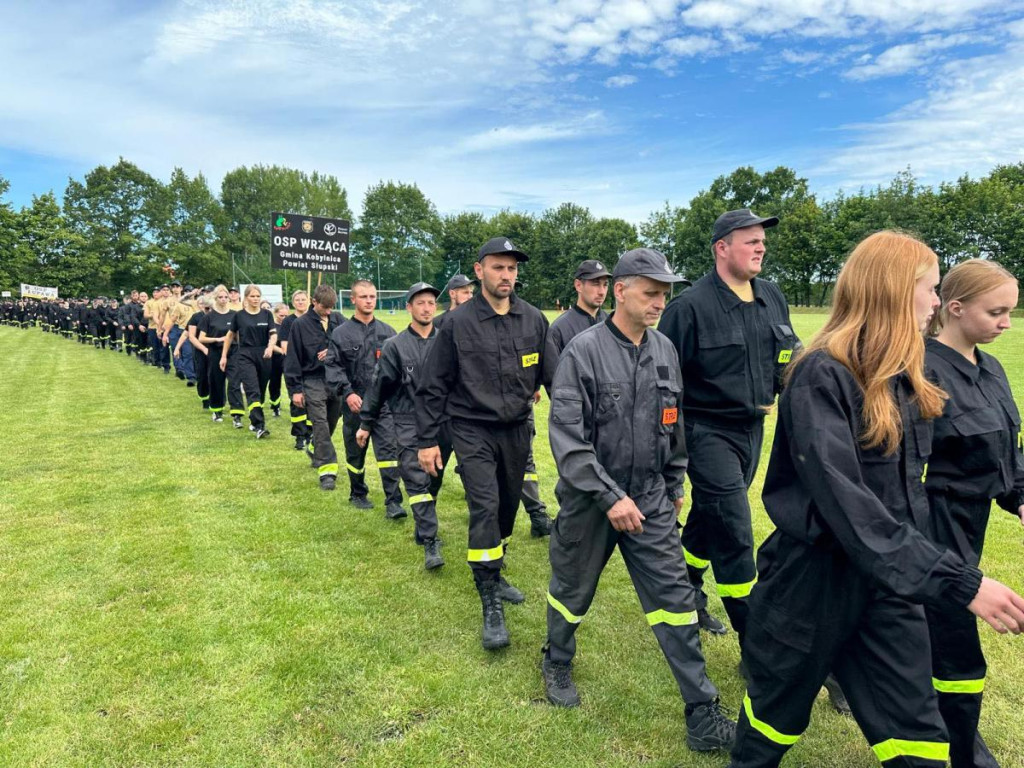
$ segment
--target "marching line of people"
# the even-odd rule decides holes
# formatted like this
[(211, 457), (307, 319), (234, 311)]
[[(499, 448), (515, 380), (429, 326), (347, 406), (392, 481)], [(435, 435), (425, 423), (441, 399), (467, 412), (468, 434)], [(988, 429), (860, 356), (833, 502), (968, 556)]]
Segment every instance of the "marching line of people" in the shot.
[[(830, 318), (806, 346), (796, 337), (781, 290), (761, 277), (766, 230), (779, 222), (742, 209), (719, 216), (711, 236), (712, 270), (669, 303), (672, 286), (683, 283), (660, 252), (642, 247), (623, 253), (611, 271), (596, 259), (582, 262), (574, 275), (577, 303), (553, 322), (514, 293), (519, 269), (529, 257), (506, 237), (492, 238), (478, 250), (474, 281), (457, 274), (442, 291), (418, 282), (405, 295), (411, 323), (399, 333), (375, 317), (376, 287), (365, 279), (352, 283), (353, 316), (336, 313), (337, 294), (327, 285), (292, 295), (292, 306), (262, 307), (258, 287), (247, 287), (243, 305), (223, 285), (203, 294), (191, 315), (179, 286), (127, 298), (115, 321), (124, 350), (168, 371), (161, 349), (172, 350), (178, 375), (195, 386), (203, 408), (219, 423), (226, 403), (236, 428), (246, 414), (258, 440), (269, 436), (264, 403), (279, 417), (284, 376), (296, 449), (307, 452), (323, 492), (335, 491), (341, 466), (332, 436), (340, 419), (350, 506), (371, 509), (364, 460), (372, 442), (389, 520), (406, 518), (400, 483), (404, 484), (427, 571), (444, 566), (436, 505), (444, 474), (454, 453), (468, 508), (467, 561), (482, 606), (481, 645), (491, 652), (512, 643), (504, 606), (526, 598), (509, 580), (511, 539), (521, 502), (531, 517), (531, 536), (550, 535), (546, 630), (540, 665), (546, 696), (556, 707), (581, 705), (573, 674), (576, 641), (611, 553), (618, 547), (648, 622), (681, 692), (688, 746), (695, 751), (731, 750), (733, 768), (777, 766), (808, 726), (811, 705), (823, 685), (838, 711), (852, 714), (879, 761), (888, 766), (996, 767), (978, 727), (987, 671), (976, 628), (979, 617), (1001, 633), (1024, 631), (1024, 599), (978, 570), (992, 500), (1024, 521), (1024, 453), (1020, 418), (1004, 370), (981, 348), (1007, 330), (1019, 293), (1014, 276), (991, 261), (968, 260), (948, 272), (938, 299), (938, 258), (925, 244), (901, 232), (878, 232), (857, 245), (839, 274)], [(737, 634), (746, 689), (737, 721), (731, 720), (707, 671), (699, 632), (726, 635)], [(558, 513), (552, 525), (540, 501), (532, 454), (533, 408), (545, 388), (550, 398), (548, 436), (557, 472)], [(761, 456), (764, 418), (777, 408), (778, 418), (762, 498), (775, 529), (755, 553), (748, 493)], [(58, 308), (28, 310), (3, 304), (3, 322), (76, 335)], [(84, 313), (84, 340), (115, 345), (108, 313)], [(730, 626), (712, 615), (703, 587), (710, 567)], [(691, 510), (680, 527), (686, 476), (692, 484)], [(450, 295), (451, 309), (436, 316), (441, 293)], [(615, 311), (601, 309), (611, 291)]]

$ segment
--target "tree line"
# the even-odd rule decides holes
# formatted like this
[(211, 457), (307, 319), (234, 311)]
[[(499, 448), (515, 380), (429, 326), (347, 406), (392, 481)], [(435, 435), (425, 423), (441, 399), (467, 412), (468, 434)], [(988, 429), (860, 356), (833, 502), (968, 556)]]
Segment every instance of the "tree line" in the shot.
[[(909, 169), (896, 174), (889, 184), (823, 200), (808, 190), (808, 181), (784, 165), (763, 173), (746, 166), (718, 178), (684, 205), (665, 204), (637, 226), (620, 218), (597, 218), (585, 207), (568, 202), (536, 214), (504, 209), (489, 216), (474, 211), (442, 215), (416, 185), (383, 180), (366, 191), (351, 233), (350, 274), (327, 277), (343, 288), (357, 277), (369, 277), (386, 289), (402, 289), (421, 278), (441, 287), (454, 272), (471, 273), (477, 247), (492, 236), (506, 235), (532, 257), (521, 271), (523, 297), (542, 307), (566, 306), (574, 296), (570, 277), (579, 261), (592, 257), (613, 265), (622, 251), (642, 245), (662, 250), (679, 273), (695, 279), (711, 268), (709, 237), (715, 217), (727, 210), (749, 206), (760, 215), (779, 215), (781, 224), (769, 232), (764, 276), (778, 282), (792, 305), (826, 304), (842, 261), (857, 241), (870, 232), (895, 227), (918, 235), (938, 253), (943, 270), (966, 258), (993, 258), (1024, 279), (1024, 163), (998, 166), (980, 180), (965, 176), (934, 188), (920, 184)], [(0, 174), (0, 289), (17, 292), (20, 282), (59, 287), (63, 296), (113, 295), (177, 278), (196, 285), (231, 280), (234, 264), (247, 282), (304, 284), (306, 276), (269, 268), (269, 214), (273, 210), (354, 220), (347, 193), (335, 176), (275, 166), (238, 167), (225, 175), (217, 197), (202, 174), (191, 177), (177, 167), (166, 184), (123, 158), (113, 165), (96, 167), (79, 180), (70, 178), (60, 203), (52, 191), (37, 196), (19, 211), (3, 199), (11, 184)]]

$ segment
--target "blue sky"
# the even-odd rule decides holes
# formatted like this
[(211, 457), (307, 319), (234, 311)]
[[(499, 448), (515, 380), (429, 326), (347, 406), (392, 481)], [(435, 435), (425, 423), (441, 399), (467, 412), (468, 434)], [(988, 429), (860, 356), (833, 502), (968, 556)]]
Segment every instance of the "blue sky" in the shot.
[(994, 165), (1024, 160), (1024, 2), (1000, 0), (454, 0), (446, 2), (182, 1), (155, 3), (83, 1), (79, 3), (7, 2), (0, 37), (0, 174), (13, 183), (7, 199), (19, 206), (51, 188), (60, 195), (68, 179), (122, 156), (166, 181), (175, 166), (205, 174), (216, 193), (223, 173), (239, 165), (278, 164), (336, 174), (348, 191), (356, 214), (367, 187), (381, 179), (417, 183), (442, 212), (512, 208), (536, 212), (568, 200), (589, 206), (595, 214), (640, 221), (666, 201), (682, 205), (719, 175), (742, 165), (793, 167), (821, 196), (886, 182), (908, 164), (925, 184), (985, 173)]

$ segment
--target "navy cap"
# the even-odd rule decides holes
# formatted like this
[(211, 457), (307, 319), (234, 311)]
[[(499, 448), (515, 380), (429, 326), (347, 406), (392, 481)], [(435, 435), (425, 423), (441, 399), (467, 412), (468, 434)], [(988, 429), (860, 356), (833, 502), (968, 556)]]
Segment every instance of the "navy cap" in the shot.
[(423, 292), (430, 292), (435, 298), (440, 295), (440, 291), (426, 282), (417, 282), (410, 287), (406, 295), (406, 303), (411, 302), (416, 295)]
[(578, 267), (573, 279), (594, 279), (602, 277), (609, 277), (611, 274), (603, 263), (597, 260), (584, 260)]
[(239, 292), (239, 290), (237, 286), (232, 286), (229, 288), (229, 292)]
[(448, 292), (462, 288), (473, 284), (473, 281), (465, 275), (461, 274), (455, 274), (448, 282), (445, 288), (445, 292)]
[(779, 222), (779, 217), (758, 217), (749, 209), (740, 209), (727, 212), (718, 217), (714, 225), (711, 242), (713, 244), (733, 231), (737, 229), (758, 225), (768, 228), (776, 226)]
[(528, 261), (528, 256), (517, 248), (514, 245), (510, 239), (506, 237), (495, 237), (486, 242), (479, 250), (477, 262), (481, 262), (487, 255), (504, 254), (514, 255), (518, 262), (524, 262)]
[(685, 282), (685, 278), (674, 274), (664, 255), (657, 250), (645, 248), (636, 248), (622, 254), (612, 273), (614, 278), (636, 275), (646, 277), (660, 282), (669, 283)]
[(171, 287), (176, 286), (181, 287), (181, 282), (177, 280), (173, 280), (170, 284)]

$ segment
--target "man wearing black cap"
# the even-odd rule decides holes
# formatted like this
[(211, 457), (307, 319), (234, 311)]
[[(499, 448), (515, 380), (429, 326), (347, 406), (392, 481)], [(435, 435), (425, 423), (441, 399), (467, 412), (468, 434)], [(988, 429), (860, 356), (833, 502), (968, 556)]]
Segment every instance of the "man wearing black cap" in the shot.
[(702, 589), (704, 572), (712, 565), (722, 601), (734, 629), (743, 637), (747, 614), (746, 601), (756, 577), (750, 509), (746, 494), (756, 472), (761, 451), (763, 421), (780, 389), (782, 373), (799, 344), (790, 324), (787, 302), (776, 284), (758, 278), (765, 253), (765, 229), (779, 224), (776, 217), (759, 218), (747, 208), (724, 213), (716, 220), (711, 241), (715, 268), (669, 305), (658, 328), (676, 345), (684, 381), (683, 405), (689, 461), (688, 474), (693, 485), (692, 506), (681, 537), (691, 580), (698, 589), (698, 613), (701, 628), (723, 635), (728, 629), (707, 611), (707, 598)]
[(439, 328), (439, 322), (444, 318), (453, 310), (471, 300), (474, 294), (474, 283), (466, 275), (460, 274), (455, 274), (447, 283), (445, 290), (448, 294), (450, 302), (448, 310), (443, 314), (439, 316), (435, 319), (435, 326)]
[(506, 237), (492, 238), (480, 248), (474, 269), (481, 288), (479, 295), (450, 315), (439, 331), (427, 359), (423, 381), (419, 389), (420, 407), (417, 411), (420, 465), (433, 477), (443, 468), (438, 439), (438, 427), (444, 415), (450, 416), (452, 441), (462, 473), (470, 513), (468, 559), (483, 606), (482, 645), (489, 650), (507, 646), (510, 641), (504, 618), (502, 599), (520, 603), (524, 596), (501, 578), (506, 541), (513, 532), (530, 444), (528, 417), (542, 383), (544, 349), (548, 323), (541, 312), (513, 294), (519, 264), (529, 258)]
[(615, 311), (606, 321), (580, 333), (561, 356), (552, 384), (549, 435), (559, 478), (557, 493), (561, 504), (549, 551), (552, 573), (548, 595), (547, 638), (541, 663), (547, 698), (557, 706), (578, 706), (579, 700), (571, 675), (576, 631), (592, 603), (600, 575), (616, 545), (619, 549), (647, 617), (686, 703), (687, 746), (700, 752), (731, 747), (736, 725), (721, 713), (717, 690), (707, 676), (697, 625), (695, 590), (686, 578), (686, 565), (676, 537), (676, 520), (682, 505), (687, 453), (680, 407), (682, 383), (677, 356), (670, 341), (654, 329), (662, 313), (671, 284), (681, 282), (660, 252), (642, 248), (624, 252), (614, 270)]
[[(376, 287), (368, 280), (360, 279), (352, 283), (350, 294), (354, 305), (353, 315), (336, 328), (332, 334), (326, 362), (327, 385), (335, 390), (342, 402), (343, 437), (350, 488), (350, 503), (358, 509), (372, 509), (374, 504), (368, 499), (368, 487), (365, 481), (365, 460), (367, 448), (358, 444), (355, 437), (359, 427), (362, 399), (371, 382), (375, 366), (380, 357), (384, 341), (397, 335), (391, 326), (376, 319), (373, 315), (377, 300)], [(373, 447), (385, 494), (386, 517), (393, 520), (406, 517), (407, 513), (401, 505), (402, 497), (399, 482), (398, 454), (393, 419), (389, 408), (385, 406), (372, 431)]]
[[(356, 441), (364, 450), (385, 404), (389, 407), (393, 417), (399, 450), (400, 469), (415, 521), (415, 542), (424, 547), (425, 569), (431, 570), (445, 565), (441, 553), (435, 502), (441, 483), (441, 471), (437, 477), (429, 477), (417, 461), (418, 441), (416, 429), (416, 388), (423, 375), (424, 363), (436, 335), (433, 320), (440, 291), (427, 283), (419, 282), (410, 287), (406, 297), (406, 306), (411, 318), (409, 327), (384, 343), (370, 385), (363, 398)], [(446, 428), (442, 427), (438, 437), (444, 457), (450, 455), (451, 447)]]
[(595, 324), (605, 321), (608, 315), (602, 308), (607, 296), (610, 274), (603, 263), (597, 260), (586, 260), (579, 265), (574, 276), (574, 285), (577, 295), (577, 301), (569, 310), (563, 313), (552, 322), (548, 336), (549, 352), (554, 358), (548, 363), (554, 363), (570, 340), (579, 333)]

